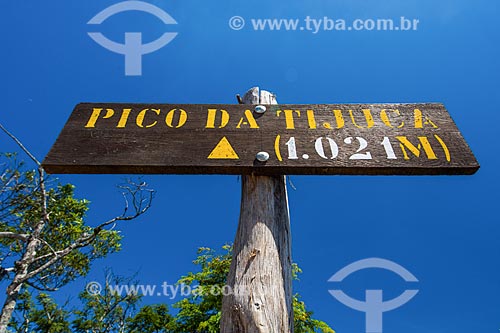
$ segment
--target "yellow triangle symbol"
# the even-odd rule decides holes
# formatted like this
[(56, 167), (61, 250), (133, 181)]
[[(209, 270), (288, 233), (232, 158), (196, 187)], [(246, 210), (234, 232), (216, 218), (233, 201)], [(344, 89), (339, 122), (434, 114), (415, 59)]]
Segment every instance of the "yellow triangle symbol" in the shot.
[(238, 155), (237, 154), (234, 150), (229, 142), (226, 137), (223, 137), (217, 145), (213, 150), (208, 157), (208, 159), (239, 159)]

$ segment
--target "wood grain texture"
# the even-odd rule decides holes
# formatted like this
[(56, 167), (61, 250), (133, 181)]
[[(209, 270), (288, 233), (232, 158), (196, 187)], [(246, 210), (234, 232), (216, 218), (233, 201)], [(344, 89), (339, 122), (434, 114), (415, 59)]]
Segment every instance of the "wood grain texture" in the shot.
[[(242, 192), (240, 218), (233, 248), (233, 257), (227, 281), (228, 288), (234, 292), (224, 297), (222, 304), (221, 333), (285, 333), (293, 332), (291, 234), (285, 176), (267, 176), (245, 175), (242, 178)], [(257, 88), (252, 88), (244, 95), (243, 102), (256, 104), (266, 102), (270, 104), (275, 103), (274, 96), (266, 91), (261, 91)]]
[[(474, 174), (480, 166), (455, 124), (442, 104), (386, 104), (268, 105), (265, 114), (254, 113), (251, 105), (203, 105), (83, 103), (77, 106), (43, 163), (47, 173), (62, 173), (217, 174), (247, 174), (270, 175), (294, 174), (335, 175), (341, 174), (362, 175), (405, 175)], [(223, 139), (230, 143), (233, 158), (208, 157)], [(265, 163), (257, 162), (255, 158), (259, 151), (269, 152), (271, 158)], [(102, 109), (100, 116), (88, 126), (95, 109)], [(354, 155), (370, 153), (370, 159), (353, 159)], [(396, 158), (389, 158), (388, 145)], [(362, 150), (361, 139), (365, 140), (367, 147)], [(426, 150), (423, 143), (431, 148)], [(419, 118), (415, 110), (422, 114)], [(383, 144), (386, 137), (389, 143)], [(337, 146), (338, 152), (332, 151)]]

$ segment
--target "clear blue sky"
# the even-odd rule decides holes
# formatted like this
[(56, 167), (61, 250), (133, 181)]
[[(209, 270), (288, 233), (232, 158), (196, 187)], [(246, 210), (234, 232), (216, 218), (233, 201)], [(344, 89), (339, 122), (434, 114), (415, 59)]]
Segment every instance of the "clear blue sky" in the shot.
[[(394, 260), (417, 276), (419, 293), (410, 303), (384, 315), (384, 333), (497, 332), (500, 327), (500, 229), (498, 209), (499, 167), (498, 126), (500, 122), (498, 80), (500, 72), (499, 1), (429, 0), (246, 1), (214, 2), (187, 0), (148, 0), (170, 14), (179, 24), (167, 26), (147, 13), (129, 12), (108, 19), (97, 29), (86, 24), (97, 12), (119, 1), (33, 0), (5, 0), (0, 5), (2, 107), (0, 121), (23, 141), (40, 160), (45, 156), (74, 107), (78, 102), (235, 103), (235, 95), (256, 85), (276, 93), (280, 103), (307, 103), (444, 102), (482, 166), (474, 177), (400, 177), (296, 176), (291, 178), (297, 190), (289, 190), (292, 230), (293, 259), (305, 270), (295, 287), (318, 318), (326, 321), (340, 333), (364, 332), (364, 314), (341, 305), (327, 291), (339, 286), (326, 282), (332, 274), (353, 261), (373, 257)], [(121, 225), (124, 237), (123, 251), (95, 264), (87, 280), (103, 281), (103, 267), (111, 267), (120, 275), (137, 272), (142, 284), (172, 283), (194, 267), (191, 263), (199, 246), (218, 247), (233, 240), (238, 220), (240, 185), (236, 176), (164, 176), (144, 177), (158, 191), (152, 210), (139, 221)], [(417, 31), (284, 31), (253, 31), (250, 18), (304, 18), (308, 16), (317, 19), (327, 16), (335, 19), (408, 18), (421, 20)], [(123, 42), (125, 32), (142, 32), (144, 41), (152, 41), (167, 31), (180, 33), (168, 46), (143, 58), (143, 76), (125, 76), (123, 57), (102, 48), (86, 35), (91, 31), (100, 31), (112, 40)], [(121, 211), (122, 201), (115, 186), (124, 176), (69, 175), (60, 177), (61, 181), (76, 184), (78, 196), (92, 201), (89, 223), (94, 224)], [(362, 300), (365, 289), (384, 289), (385, 298), (393, 298), (408, 288), (408, 284), (387, 271), (374, 270), (356, 273), (340, 286), (347, 294)], [(227, 20), (238, 14), (248, 21), (241, 31), (230, 30)], [(83, 279), (66, 287), (61, 294), (75, 296), (86, 284)], [(10, 151), (18, 149), (3, 135), (0, 151)], [(154, 297), (145, 302), (172, 302), (168, 299)]]

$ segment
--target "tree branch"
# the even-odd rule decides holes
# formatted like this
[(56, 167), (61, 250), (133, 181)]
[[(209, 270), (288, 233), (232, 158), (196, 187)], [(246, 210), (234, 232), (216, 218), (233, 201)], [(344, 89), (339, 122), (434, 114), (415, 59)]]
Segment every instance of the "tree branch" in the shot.
[(67, 247), (61, 250), (46, 254), (32, 260), (30, 264), (50, 258), (47, 262), (27, 274), (25, 278), (26, 281), (32, 278), (55, 263), (63, 257), (75, 250), (90, 245), (98, 236), (101, 231), (108, 226), (120, 221), (125, 221), (132, 220), (145, 213), (151, 206), (154, 194), (154, 190), (148, 190), (148, 197), (147, 199), (143, 197), (137, 198), (138, 192), (141, 192), (141, 188), (145, 186), (145, 184), (140, 184), (135, 191), (130, 191), (129, 193), (132, 197), (133, 202), (136, 209), (135, 213), (133, 215), (125, 216), (124, 215), (116, 217), (100, 224), (93, 229), (93, 233), (89, 234), (85, 234)]
[(101, 224), (94, 228), (94, 232), (91, 234), (80, 238), (62, 250), (61, 250), (35, 258), (31, 263), (35, 262), (52, 257), (46, 263), (34, 270), (27, 274), (25, 278), (27, 280), (32, 278), (55, 263), (63, 257), (69, 254), (74, 250), (85, 247), (89, 245), (96, 239), (99, 234), (106, 226), (116, 222), (116, 221), (131, 220), (140, 215), (140, 214), (133, 216), (121, 217), (117, 217)]
[(15, 270), (14, 269), (13, 267), (9, 268), (4, 268), (0, 266), (0, 282), (4, 277), (5, 276), (9, 276), (9, 273)]
[(54, 292), (59, 290), (59, 288), (55, 288), (43, 287), (38, 286), (28, 281), (25, 281), (25, 284), (39, 291), (45, 291)]
[(0, 238), (15, 239), (25, 242), (28, 240), (29, 236), (30, 235), (25, 234), (21, 234), (10, 232), (0, 232)]
[(22, 144), (18, 138), (11, 133), (0, 123), (0, 129), (5, 133), (12, 139), (13, 139), (20, 148), (37, 164), (37, 166), (41, 167), (41, 164), (31, 152)]

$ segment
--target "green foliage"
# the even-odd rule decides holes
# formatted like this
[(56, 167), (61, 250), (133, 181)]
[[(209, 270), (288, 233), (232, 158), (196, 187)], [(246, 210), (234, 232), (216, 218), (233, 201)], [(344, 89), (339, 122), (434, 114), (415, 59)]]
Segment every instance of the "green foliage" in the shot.
[(32, 298), (31, 294), (26, 289), (20, 296), (17, 306), (19, 318), (14, 317), (9, 326), (17, 332), (33, 332), (56, 333), (71, 333), (68, 320), (70, 313), (57, 305), (49, 295), (41, 293), (36, 296), (36, 303)]
[[(109, 274), (105, 286), (99, 295), (85, 291), (78, 295), (83, 307), (70, 312), (59, 306), (46, 294), (40, 293), (32, 300), (33, 289), (48, 290), (58, 288), (89, 272), (92, 261), (120, 250), (121, 235), (116, 231), (100, 228), (96, 229), (86, 225), (84, 219), (90, 202), (74, 198), (74, 188), (71, 184), (50, 186), (45, 182), (47, 192), (40, 191), (40, 179), (35, 171), (23, 170), (23, 163), (17, 161), (15, 154), (4, 154), (6, 161), (0, 165), (0, 231), (13, 233), (19, 236), (0, 238), (0, 280), (10, 278), (9, 271), (3, 268), (9, 263), (13, 264), (24, 256), (26, 249), (25, 243), (37, 226), (43, 224), (35, 256), (30, 260), (28, 272), (42, 270), (25, 283), (25, 290), (18, 297), (16, 316), (9, 326), (17, 332), (60, 333), (72, 332), (79, 333), (219, 333), (223, 293), (232, 258), (232, 248), (228, 245), (223, 246), (221, 254), (210, 248), (200, 248), (194, 263), (201, 269), (196, 273), (191, 272), (179, 279), (178, 285), (190, 286), (194, 292), (172, 306), (179, 311), (175, 316), (170, 315), (167, 305), (148, 305), (137, 310), (141, 296), (136, 294), (120, 295), (110, 290), (109, 285), (120, 285), (131, 284), (131, 280)], [(325, 323), (314, 319), (297, 293), (293, 298), (295, 333), (335, 332)], [(71, 250), (52, 264), (46, 264), (58, 253), (66, 249)], [(302, 271), (294, 263), (293, 268), (294, 279)], [(83, 242), (90, 235), (97, 236), (87, 243)], [(140, 196), (139, 207), (145, 201)]]
[[(74, 186), (70, 184), (57, 184), (50, 187), (51, 183), (45, 180), (47, 190), (45, 194), (40, 190), (40, 179), (33, 170), (23, 170), (24, 163), (18, 162), (15, 154), (4, 154), (2, 163), (0, 163), (0, 231), (8, 231), (16, 234), (29, 236), (40, 222), (45, 224), (39, 238), (41, 244), (37, 247), (36, 256), (29, 266), (29, 271), (33, 271), (45, 265), (54, 257), (54, 253), (64, 250), (84, 237), (95, 232), (92, 227), (85, 225), (84, 217), (89, 205), (88, 200), (74, 198)], [(121, 235), (116, 231), (103, 229), (98, 234), (95, 240), (83, 247), (74, 249), (54, 263), (49, 265), (27, 282), (40, 290), (52, 290), (60, 287), (80, 276), (84, 276), (88, 273), (92, 261), (120, 250)], [(26, 251), (25, 243), (19, 239), (13, 238), (0, 238), (0, 262), (3, 266), (21, 259)], [(0, 274), (0, 280), (9, 278), (8, 274)], [(48, 218), (44, 218), (44, 205), (46, 205)]]
[(317, 332), (328, 333), (335, 333), (335, 331), (328, 326), (325, 322), (317, 320), (312, 318), (313, 313), (311, 311), (307, 311), (304, 302), (300, 300), (300, 295), (296, 294), (293, 297), (294, 319), (294, 325), (295, 333), (313, 333)]
[(127, 333), (153, 333), (172, 332), (175, 327), (174, 318), (169, 313), (168, 306), (164, 304), (157, 304), (155, 305), (147, 305), (141, 308), (139, 312), (135, 316), (128, 318)]
[[(42, 298), (38, 297), (38, 307), (42, 306), (42, 310), (36, 310), (28, 294), (24, 300), (18, 304), (18, 313), (29, 313), (30, 328), (37, 327), (33, 332), (42, 333), (65, 333), (68, 327), (72, 327), (72, 332), (79, 333), (219, 333), (220, 327), (222, 296), (231, 262), (231, 249), (230, 245), (224, 245), (222, 253), (217, 254), (215, 250), (208, 248), (199, 248), (198, 256), (194, 262), (201, 269), (195, 273), (191, 272), (179, 279), (176, 284), (190, 286), (193, 293), (187, 297), (174, 304), (174, 308), (179, 309), (177, 315), (171, 315), (166, 304), (147, 305), (139, 308), (141, 296), (134, 293), (127, 295), (119, 295), (109, 287), (121, 285), (136, 286), (138, 282), (130, 278), (117, 277), (108, 271), (105, 286), (99, 295), (90, 294), (87, 290), (80, 293), (79, 298), (82, 303), (82, 309), (72, 310), (72, 316), (60, 309), (45, 295)], [(307, 310), (299, 295), (295, 294), (293, 298), (294, 322), (295, 333), (336, 333), (324, 322), (313, 318), (313, 313)], [(48, 322), (39, 315), (44, 311), (51, 314), (52, 321)], [(21, 320), (10, 325), (18, 331), (24, 327)], [(296, 279), (301, 270), (295, 263), (293, 269), (293, 275)], [(71, 324), (68, 324), (68, 317), (71, 317)]]
[(131, 279), (125, 279), (111, 274), (107, 274), (106, 285), (99, 293), (90, 293), (86, 290), (79, 294), (79, 298), (83, 304), (83, 309), (74, 311), (75, 318), (72, 323), (73, 332), (78, 333), (86, 333), (90, 332), (94, 333), (123, 332), (127, 326), (128, 318), (132, 315), (136, 308), (141, 296), (132, 294), (126, 295), (121, 295), (113, 291), (108, 287), (111, 285), (122, 285), (134, 283)]
[(49, 333), (63, 333), (70, 332), (68, 323), (66, 319), (69, 315), (68, 312), (58, 307), (56, 303), (46, 294), (41, 293), (37, 297), (37, 301), (41, 308), (32, 312), (31, 315), (31, 321), (36, 322), (36, 330)]
[[(226, 278), (229, 272), (232, 255), (232, 248), (228, 245), (224, 245), (222, 254), (217, 254), (215, 250), (208, 248), (200, 248), (198, 251), (198, 258), (193, 262), (202, 269), (196, 273), (190, 273), (178, 280), (177, 284), (183, 284), (197, 287), (192, 295), (174, 304), (174, 308), (178, 308), (179, 310), (176, 320), (177, 326), (174, 333), (196, 332), (211, 333), (219, 332), (223, 292), (226, 284)], [(326, 323), (312, 318), (313, 313), (306, 310), (306, 306), (300, 299), (300, 294), (295, 294), (293, 298), (294, 322), (294, 328), (296, 333), (313, 333), (317, 332), (328, 333), (334, 333), (334, 330), (329, 327)], [(292, 264), (292, 273), (295, 280), (302, 271), (297, 264)]]
[[(89, 272), (92, 261), (120, 250), (121, 235), (116, 231), (103, 228), (117, 221), (134, 219), (149, 208), (153, 193), (147, 190), (144, 197), (144, 184), (123, 187), (125, 193), (131, 196), (135, 214), (119, 217), (93, 228), (85, 224), (84, 218), (90, 202), (74, 198), (74, 187), (70, 184), (54, 185), (45, 180), (41, 183), (43, 173), (23, 169), (23, 163), (18, 161), (15, 154), (4, 154), (0, 163), (0, 250), (0, 281), (12, 279), (12, 274), (21, 274), (15, 277), (25, 277), (16, 286), (23, 285), (24, 291), (17, 295), (16, 315), (8, 326), (18, 332), (57, 333), (140, 333), (214, 333), (219, 331), (223, 293), (232, 258), (231, 247), (225, 244), (221, 255), (209, 248), (200, 248), (195, 263), (201, 270), (182, 277), (176, 284), (190, 286), (195, 292), (173, 305), (179, 312), (174, 316), (170, 315), (166, 305), (147, 305), (137, 310), (141, 297), (134, 293), (123, 296), (112, 291), (108, 285), (122, 285), (130, 283), (131, 279), (126, 279), (110, 274), (100, 295), (84, 291), (79, 296), (83, 308), (69, 312), (64, 306), (58, 306), (50, 296), (40, 292), (33, 301), (34, 290), (54, 290)], [(293, 299), (295, 333), (335, 333), (326, 323), (312, 318), (312, 314), (296, 294)], [(27, 258), (27, 243), (33, 244), (34, 239), (37, 245)], [(294, 279), (302, 271), (294, 263), (293, 268)], [(41, 232), (34, 237), (34, 230)]]
[(18, 301), (16, 305), (16, 311), (15, 316), (13, 316), (9, 324), (9, 328), (13, 329), (16, 332), (29, 332), (30, 323), (32, 323), (30, 317), (30, 313), (36, 309), (32, 297), (31, 293), (26, 290), (19, 294)]
[(222, 254), (218, 254), (213, 250), (209, 248), (200, 248), (198, 251), (198, 258), (192, 262), (201, 267), (201, 271), (194, 273), (190, 272), (176, 283), (179, 285), (186, 285), (196, 287), (195, 293), (177, 303), (172, 307), (180, 309), (176, 318), (177, 325), (176, 332), (219, 332), (220, 313), (222, 306), (222, 292), (225, 285), (231, 262), (231, 247), (228, 245), (224, 245)]
[[(18, 142), (23, 150), (29, 155), (38, 166), (37, 170), (25, 170), (23, 162), (18, 162), (16, 154), (0, 154), (0, 282), (6, 281), (6, 290), (7, 298), (1, 310), (0, 331), (5, 332), (7, 323), (18, 331), (28, 332), (32, 329), (36, 331), (51, 333), (70, 332), (67, 319), (68, 314), (53, 301), (48, 295), (41, 293), (36, 297), (36, 302), (27, 297), (26, 292), (21, 293), (22, 289), (45, 291), (54, 291), (79, 277), (87, 275), (93, 261), (120, 250), (121, 237), (118, 231), (113, 230), (114, 224), (119, 221), (131, 220), (146, 212), (149, 208), (155, 192), (147, 189), (144, 182), (137, 184), (130, 182), (120, 187), (126, 200), (126, 206), (123, 214), (93, 227), (86, 225), (84, 218), (90, 202), (74, 197), (74, 186), (70, 184), (56, 184), (48, 180), (39, 162)], [(116, 307), (113, 311), (114, 318), (106, 313), (103, 317), (115, 319), (121, 315), (118, 311), (123, 307)], [(12, 318), (14, 308), (23, 315), (22, 320)], [(127, 212), (130, 204), (131, 212)], [(94, 300), (86, 300), (89, 304)]]
[[(41, 255), (64, 249), (82, 237), (93, 232), (93, 228), (85, 225), (84, 218), (89, 202), (85, 200), (74, 199), (74, 186), (68, 185), (58, 185), (48, 191), (48, 210), (50, 214), (50, 218), (45, 228), (42, 236), (45, 242), (51, 246), (42, 248)], [(46, 269), (42, 275), (50, 277), (41, 282), (45, 286), (60, 287), (80, 276), (85, 276), (89, 271), (91, 262), (96, 259), (104, 257), (109, 254), (120, 250), (121, 237), (117, 231), (101, 230), (94, 242), (84, 249), (75, 249), (60, 261)], [(27, 209), (22, 212), (24, 220), (40, 218), (40, 213), (36, 208), (36, 202), (28, 202)], [(39, 261), (38, 265), (44, 264), (49, 258)]]

